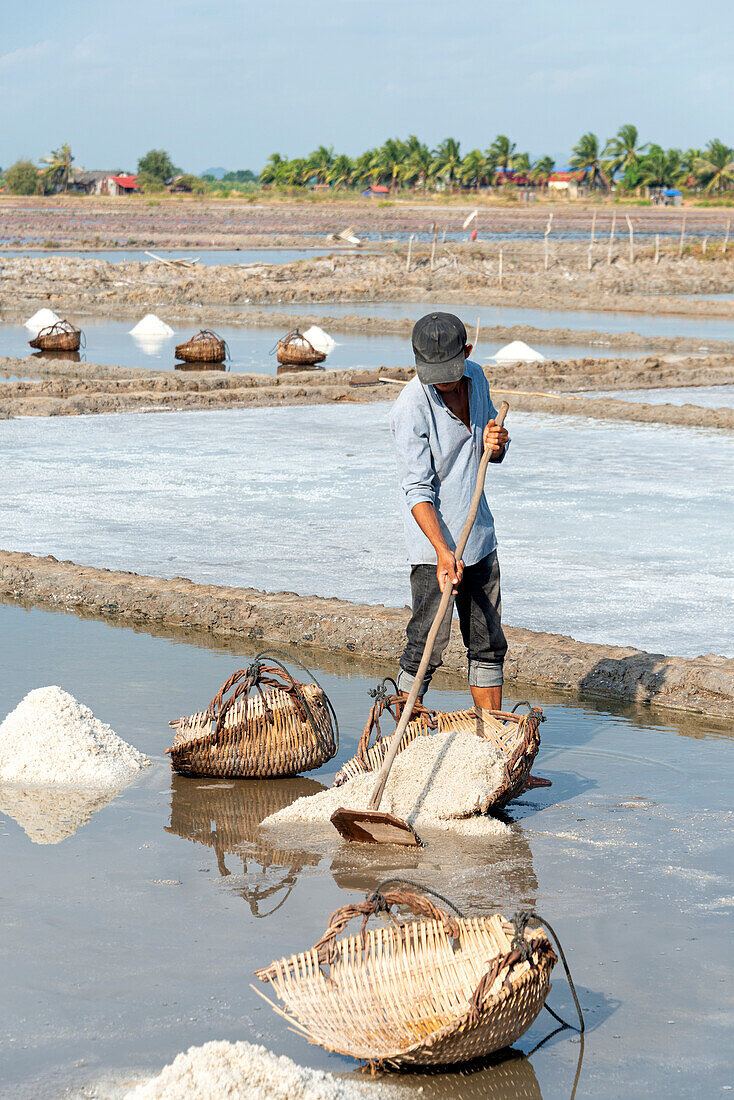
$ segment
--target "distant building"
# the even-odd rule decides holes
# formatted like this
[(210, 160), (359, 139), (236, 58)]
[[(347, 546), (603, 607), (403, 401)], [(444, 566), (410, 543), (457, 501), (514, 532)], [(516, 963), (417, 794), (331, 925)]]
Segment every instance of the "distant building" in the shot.
[(117, 175), (109, 177), (108, 182), (108, 194), (113, 195), (123, 195), (132, 194), (139, 189), (137, 178), (135, 175)]
[(375, 197), (383, 197), (390, 194), (390, 190), (387, 186), (379, 184), (372, 184), (363, 191), (363, 196), (368, 198)]
[(118, 170), (94, 170), (72, 169), (68, 190), (82, 193), (100, 195), (112, 195), (129, 194), (138, 189), (137, 177), (132, 175), (123, 173)]
[(568, 197), (572, 198), (576, 198), (583, 184), (586, 173), (584, 169), (566, 169), (568, 170), (555, 171), (549, 175), (547, 186), (549, 191), (564, 194)]
[(660, 187), (648, 187), (648, 195), (653, 205), (678, 206), (682, 205), (683, 197), (681, 191), (677, 189)]

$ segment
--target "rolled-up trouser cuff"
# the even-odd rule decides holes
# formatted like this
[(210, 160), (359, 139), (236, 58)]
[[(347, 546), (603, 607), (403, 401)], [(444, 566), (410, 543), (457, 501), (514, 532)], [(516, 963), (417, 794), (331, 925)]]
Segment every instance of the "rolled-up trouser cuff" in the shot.
[(469, 687), (488, 688), (502, 686), (504, 681), (503, 670), (503, 662), (488, 662), (469, 660)]
[[(415, 676), (401, 667), (397, 679), (397, 686), (399, 691), (409, 694), (415, 682)], [(428, 690), (432, 676), (430, 672), (423, 681), (419, 696), (423, 697)]]

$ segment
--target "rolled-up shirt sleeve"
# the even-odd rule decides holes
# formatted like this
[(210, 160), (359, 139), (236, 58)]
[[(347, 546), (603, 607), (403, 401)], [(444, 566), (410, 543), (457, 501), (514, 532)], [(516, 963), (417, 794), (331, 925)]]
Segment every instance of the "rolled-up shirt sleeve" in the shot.
[(399, 402), (394, 408), (390, 420), (390, 425), (395, 445), (399, 478), (410, 511), (417, 503), (426, 502), (435, 505), (436, 497), (435, 471), (429, 442), (427, 425), (419, 410), (414, 407), (401, 407)]

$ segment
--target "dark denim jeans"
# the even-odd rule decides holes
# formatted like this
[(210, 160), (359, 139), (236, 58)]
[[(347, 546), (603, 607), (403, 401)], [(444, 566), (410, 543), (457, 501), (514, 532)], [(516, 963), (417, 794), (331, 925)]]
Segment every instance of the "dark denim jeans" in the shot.
[[(470, 686), (483, 687), (501, 686), (503, 682), (503, 666), (507, 645), (501, 622), (500, 570), (496, 551), (473, 565), (466, 567), (456, 597), (456, 606), (463, 640), (468, 652)], [(400, 661), (398, 688), (409, 693), (419, 667), (428, 633), (439, 607), (441, 596), (435, 565), (420, 564), (411, 567), (412, 615), (407, 628), (407, 643)], [(449, 618), (438, 634), (427, 673), (424, 679), (421, 694), (427, 691), (433, 674), (440, 665), (450, 637), (451, 620)]]

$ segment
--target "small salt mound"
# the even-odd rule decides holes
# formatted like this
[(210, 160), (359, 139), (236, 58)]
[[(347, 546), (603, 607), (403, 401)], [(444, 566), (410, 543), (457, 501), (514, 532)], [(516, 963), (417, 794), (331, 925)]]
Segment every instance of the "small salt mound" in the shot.
[(544, 362), (546, 357), (531, 347), (525, 342), (518, 340), (510, 343), (499, 349), (496, 354), (491, 358), (498, 362)]
[(0, 780), (30, 784), (57, 784), (104, 789), (120, 789), (150, 763), (147, 757), (118, 737), (109, 726), (95, 718), (92, 711), (56, 685), (32, 690), (5, 719), (0, 726)]
[[(506, 760), (492, 743), (470, 731), (448, 731), (415, 739), (395, 758), (380, 806), (381, 811), (390, 813), (418, 827), (447, 828), (478, 814), (501, 784)], [(283, 825), (295, 822), (327, 822), (334, 810), (341, 807), (364, 810), (368, 807), (375, 783), (375, 774), (367, 773), (350, 780), (341, 787), (328, 789), (311, 796), (303, 797), (264, 820), (263, 825)], [(492, 819), (481, 818), (485, 832), (501, 832), (504, 826)]]
[(313, 325), (302, 334), (311, 344), (315, 350), (327, 355), (333, 351), (336, 346), (336, 343), (333, 338), (317, 325)]
[(30, 318), (25, 323), (25, 327), (37, 334), (43, 328), (54, 324), (62, 320), (54, 311), (48, 308), (41, 308)]
[(109, 804), (119, 793), (117, 789), (100, 791), (92, 788), (63, 787), (57, 784), (41, 786), (28, 786), (15, 783), (0, 783), (0, 813), (14, 820), (34, 844), (57, 844), (73, 835), (92, 818), (94, 814)]
[(125, 1096), (123, 1100), (224, 1100), (309, 1100), (360, 1100), (369, 1096), (379, 1100), (396, 1095), (377, 1082), (366, 1082), (335, 1077), (325, 1072), (301, 1067), (285, 1056), (278, 1057), (261, 1046), (243, 1042), (212, 1041), (179, 1054), (157, 1077), (136, 1087)]
[(130, 330), (130, 334), (134, 336), (148, 336), (169, 337), (174, 335), (174, 329), (154, 314), (148, 313)]

